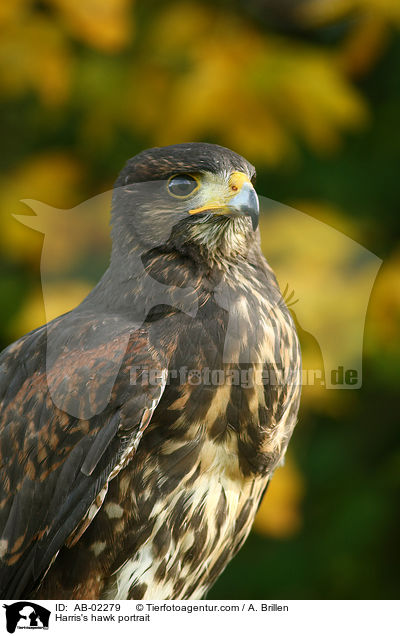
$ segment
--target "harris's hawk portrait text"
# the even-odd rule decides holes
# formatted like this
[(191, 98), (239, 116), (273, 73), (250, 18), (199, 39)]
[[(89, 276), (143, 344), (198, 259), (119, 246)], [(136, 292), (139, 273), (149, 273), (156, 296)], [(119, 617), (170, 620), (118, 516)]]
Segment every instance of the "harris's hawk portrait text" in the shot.
[(111, 215), (113, 244), (110, 265), (101, 280), (78, 307), (19, 339), (0, 354), (0, 597), (15, 599), (201, 599), (246, 540), (262, 496), (275, 468), (282, 460), (297, 417), (300, 394), (300, 349), (293, 321), (282, 297), (274, 274), (261, 252), (258, 225), (259, 203), (254, 187), (255, 169), (243, 157), (223, 147), (204, 143), (189, 143), (147, 150), (128, 161), (115, 183)]

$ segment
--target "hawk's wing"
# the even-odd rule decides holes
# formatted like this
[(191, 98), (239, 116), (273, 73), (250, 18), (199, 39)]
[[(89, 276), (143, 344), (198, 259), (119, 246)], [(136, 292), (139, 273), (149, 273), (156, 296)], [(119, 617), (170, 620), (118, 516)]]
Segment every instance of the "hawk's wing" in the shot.
[[(103, 412), (88, 419), (79, 419), (56, 407), (53, 402), (48, 387), (49, 370), (46, 366), (47, 327), (43, 327), (29, 334), (6, 349), (0, 357), (0, 598), (19, 598), (38, 583), (64, 543), (76, 541), (85, 530), (101, 505), (107, 490), (108, 482), (130, 461), (160, 399), (165, 386), (165, 360), (149, 346), (148, 335), (145, 329), (127, 331), (126, 322), (119, 334), (113, 317), (114, 338), (95, 350), (84, 352), (84, 360), (90, 363), (90, 394), (88, 398), (79, 372), (83, 350), (72, 350), (63, 364), (63, 371), (52, 376), (51, 382), (59, 397), (65, 391), (65, 406), (69, 400), (102, 400), (102, 391), (109, 383), (109, 373), (115, 373), (115, 365), (110, 364), (115, 353), (120, 364), (109, 402)], [(131, 381), (131, 366), (157, 369), (160, 381), (153, 385)], [(82, 317), (69, 314), (68, 328), (82, 329)], [(124, 354), (121, 359), (121, 339), (124, 343)]]

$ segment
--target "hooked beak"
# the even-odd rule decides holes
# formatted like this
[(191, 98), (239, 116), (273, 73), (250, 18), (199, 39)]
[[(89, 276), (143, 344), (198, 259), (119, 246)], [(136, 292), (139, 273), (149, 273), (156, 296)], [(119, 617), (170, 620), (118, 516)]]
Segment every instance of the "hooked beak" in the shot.
[(251, 184), (246, 182), (242, 186), (238, 194), (231, 199), (227, 206), (232, 216), (248, 216), (251, 218), (253, 231), (257, 230), (259, 218), (259, 200), (254, 188)]
[(257, 230), (259, 218), (259, 201), (256, 192), (247, 175), (241, 172), (232, 173), (229, 181), (230, 191), (228, 195), (223, 197), (222, 201), (218, 200), (213, 197), (210, 201), (195, 209), (189, 210), (189, 214), (208, 213), (212, 213), (219, 216), (228, 216), (239, 217), (248, 216), (251, 218), (253, 231)]

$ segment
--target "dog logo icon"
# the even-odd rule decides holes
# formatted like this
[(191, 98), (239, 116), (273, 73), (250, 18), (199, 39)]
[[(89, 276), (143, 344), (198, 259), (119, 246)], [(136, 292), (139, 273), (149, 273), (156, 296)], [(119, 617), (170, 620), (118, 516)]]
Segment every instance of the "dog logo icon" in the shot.
[(22, 601), (7, 605), (3, 605), (6, 611), (6, 626), (8, 633), (13, 634), (16, 629), (48, 629), (49, 619), (51, 612), (47, 609), (35, 603)]

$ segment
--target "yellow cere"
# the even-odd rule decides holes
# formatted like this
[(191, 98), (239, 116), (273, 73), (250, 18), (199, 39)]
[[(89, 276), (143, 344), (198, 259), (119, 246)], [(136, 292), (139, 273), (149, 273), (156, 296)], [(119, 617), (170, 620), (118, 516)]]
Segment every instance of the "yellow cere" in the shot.
[(230, 175), (229, 182), (230, 189), (235, 193), (239, 192), (242, 187), (245, 183), (251, 183), (251, 182), (248, 176), (244, 173), (237, 171), (238, 172), (234, 172)]
[(206, 203), (199, 207), (193, 209), (188, 212), (191, 214), (196, 214), (207, 211), (214, 210), (218, 210), (219, 214), (229, 212), (227, 205), (228, 201), (239, 193), (242, 187), (246, 183), (251, 183), (249, 177), (244, 173), (238, 171), (231, 173), (228, 184), (229, 186), (229, 191), (224, 193), (221, 192), (221, 185), (218, 183), (218, 199), (215, 198), (216, 190), (215, 184), (210, 189), (210, 194), (214, 195)]

